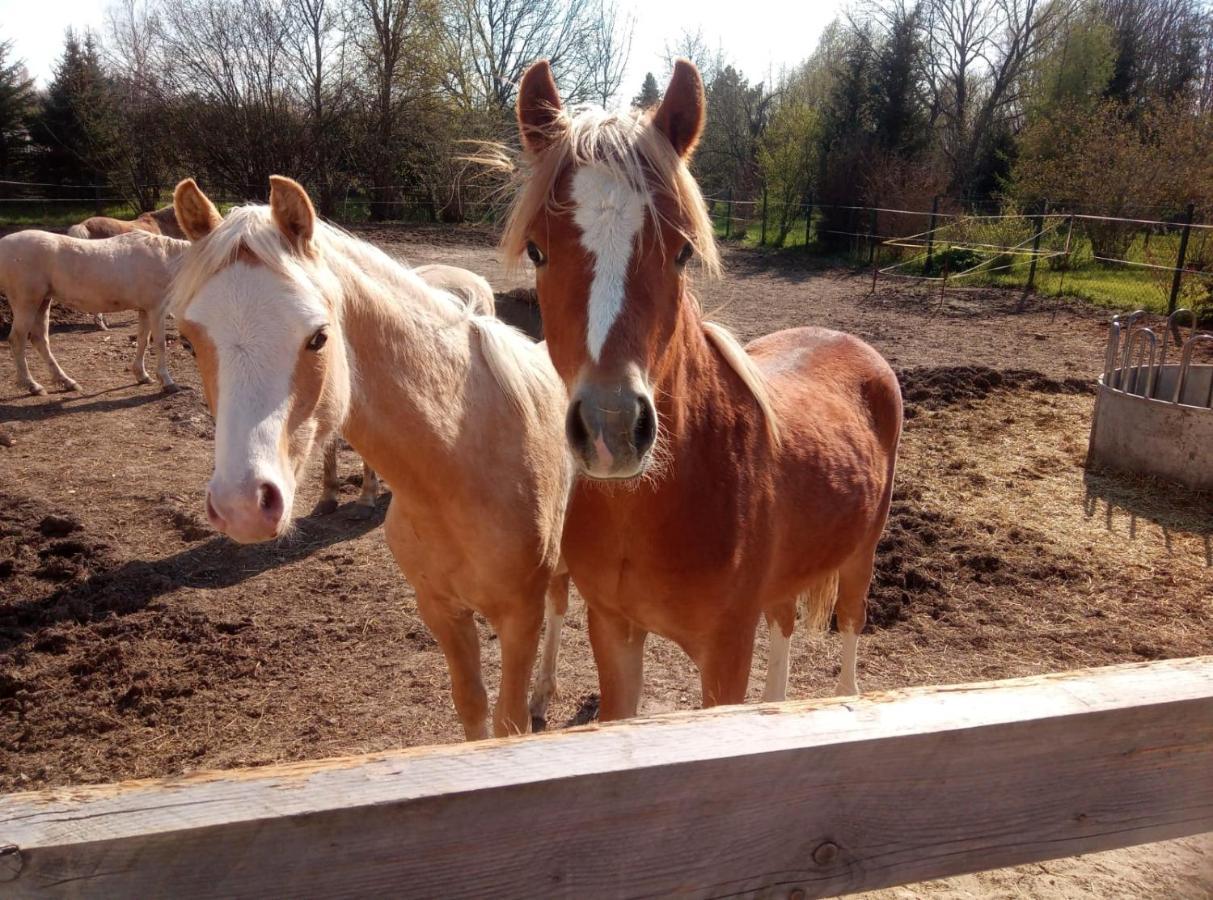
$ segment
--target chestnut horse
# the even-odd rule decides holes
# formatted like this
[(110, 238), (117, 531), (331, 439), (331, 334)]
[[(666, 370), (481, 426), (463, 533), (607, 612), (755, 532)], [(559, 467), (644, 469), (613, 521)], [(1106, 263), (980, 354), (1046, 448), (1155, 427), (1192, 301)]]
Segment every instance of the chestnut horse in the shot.
[(686, 165), (703, 127), (705, 102), (700, 76), (692, 63), (678, 61), (663, 101), (655, 111), (613, 115), (595, 109), (566, 114), (547, 62), (532, 65), (522, 81), (517, 107), (526, 168), (502, 238), (507, 258), (531, 257), (550, 357), (569, 390), (566, 432), (582, 474), (571, 501), (562, 545), (569, 571), (588, 604), (589, 635), (599, 671), (603, 720), (635, 715), (640, 701), (644, 642), (651, 631), (681, 645), (700, 670), (703, 705), (741, 702), (746, 692), (758, 619), (766, 616), (772, 635), (764, 700), (782, 699), (786, 692), (789, 645), (799, 600), (806, 604), (809, 627), (825, 627), (834, 612), (842, 638), (841, 694), (856, 693), (856, 655), (876, 549), (889, 509), (902, 416), (899, 386), (891, 368), (873, 349), (854, 337), (816, 327), (774, 332), (743, 347), (723, 327), (706, 322), (690, 290), (688, 267), (695, 254), (710, 275), (720, 269), (706, 203)]
[(384, 534), (396, 561), (416, 591), (419, 613), (437, 639), (449, 664), (455, 705), (469, 740), (489, 736), (488, 709), (473, 611), (483, 614), (496, 630), (501, 653), (501, 683), (491, 729), (498, 736), (530, 728), (527, 694), (547, 601), (551, 615), (533, 709), (539, 715), (554, 687), (555, 649), (567, 600), (568, 578), (560, 565), (559, 541), (573, 473), (562, 431), (565, 391), (544, 350), (493, 318), (479, 315), (375, 248), (319, 221), (304, 189), (289, 179), (273, 177), (269, 206), (242, 206), (223, 219), (191, 179), (181, 183), (174, 194), (178, 218), (194, 242), (172, 287), (180, 332), (192, 344), (208, 404), (216, 418), (215, 468), (207, 489), (206, 511), (212, 525), (239, 541), (262, 541), (282, 536), (290, 522), (297, 476), (312, 449), (339, 432), (393, 488)]

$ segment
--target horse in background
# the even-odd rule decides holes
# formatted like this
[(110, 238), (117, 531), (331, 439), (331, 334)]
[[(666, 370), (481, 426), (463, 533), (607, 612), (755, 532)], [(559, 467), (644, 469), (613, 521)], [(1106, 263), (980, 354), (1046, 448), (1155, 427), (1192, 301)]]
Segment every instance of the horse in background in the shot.
[(0, 238), (0, 292), (7, 296), (14, 318), (9, 339), (20, 387), (32, 394), (46, 394), (45, 388), (30, 376), (25, 357), (27, 342), (32, 341), (55, 379), (66, 390), (79, 390), (79, 386), (59, 365), (49, 346), (49, 313), (54, 300), (79, 311), (96, 314), (120, 310), (137, 310), (139, 319), (135, 359), (130, 369), (140, 384), (152, 381), (145, 366), (149, 335), (157, 350), (157, 374), (166, 393), (178, 390), (169, 371), (165, 331), (166, 299), (177, 260), (189, 243), (136, 230), (104, 241), (93, 241), (29, 229)]
[[(185, 235), (178, 224), (172, 204), (155, 211), (142, 213), (133, 220), (124, 220), (103, 216), (91, 217), (69, 228), (67, 232), (68, 236), (80, 239), (105, 239), (134, 231), (141, 231), (181, 240), (185, 240)], [(94, 317), (95, 324), (102, 330), (109, 330), (103, 314), (98, 313)]]
[[(174, 195), (178, 218), (193, 242), (172, 285), (179, 331), (193, 346), (208, 405), (216, 417), (215, 467), (207, 489), (206, 512), (212, 525), (242, 543), (276, 539), (290, 527), (297, 476), (314, 446), (340, 433), (393, 488), (384, 534), (397, 563), (416, 591), (419, 613), (443, 650), (450, 672), (455, 706), (468, 739), (527, 731), (554, 691), (555, 660), (569, 588), (558, 550), (572, 474), (563, 433), (564, 390), (543, 349), (492, 317), (474, 314), (445, 290), (436, 289), (381, 251), (318, 220), (306, 191), (290, 179), (273, 177), (269, 205), (241, 207), (223, 218), (191, 179), (180, 183)], [(501, 684), (490, 727), (474, 611), (486, 617), (497, 634), (501, 657)], [(545, 597), (549, 615), (541, 672), (529, 710), (527, 693), (544, 617)]]
[(839, 693), (857, 693), (856, 652), (876, 550), (889, 511), (902, 417), (897, 376), (875, 350), (855, 337), (819, 328), (790, 328), (743, 346), (722, 326), (706, 321), (690, 287), (690, 263), (696, 255), (709, 276), (721, 268), (712, 223), (688, 163), (703, 128), (706, 102), (699, 73), (690, 62), (679, 60), (662, 103), (653, 111), (613, 115), (596, 109), (565, 113), (548, 63), (537, 63), (523, 76), (516, 107), (526, 167), (501, 240), (508, 261), (532, 260), (550, 358), (569, 390), (566, 431), (581, 474), (570, 502), (562, 546), (570, 573), (587, 602), (589, 635), (599, 673), (602, 720), (634, 716), (640, 703), (645, 636), (652, 631), (675, 641), (699, 667), (703, 705), (741, 702), (746, 695), (758, 619), (766, 617), (772, 637), (764, 700), (785, 698), (790, 640), (800, 604), (811, 627), (826, 627), (834, 614), (843, 639)]

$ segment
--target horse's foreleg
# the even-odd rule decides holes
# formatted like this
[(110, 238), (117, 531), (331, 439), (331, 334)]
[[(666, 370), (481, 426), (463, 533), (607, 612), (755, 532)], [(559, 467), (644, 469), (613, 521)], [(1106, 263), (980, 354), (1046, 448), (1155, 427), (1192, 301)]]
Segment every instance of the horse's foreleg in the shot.
[(599, 678), (600, 694), (599, 721), (609, 721), (631, 717), (637, 714), (643, 686), (643, 664), (644, 648), (647, 632), (623, 617), (611, 612), (601, 610), (587, 604), (588, 631)]
[(165, 310), (161, 309), (151, 315), (152, 336), (156, 346), (157, 358), (157, 374), (165, 393), (174, 393), (180, 390), (179, 386), (175, 383), (169, 371), (167, 346), (165, 328)]
[(325, 445), (323, 459), (322, 488), (322, 496), (312, 511), (312, 515), (317, 516), (329, 515), (337, 509), (340, 486), (338, 478), (338, 445), (339, 437), (333, 436), (331, 440)]
[(710, 643), (694, 656), (700, 672), (703, 707), (744, 702), (748, 686), (757, 621), (757, 615), (751, 621), (731, 621), (711, 638)]
[(55, 378), (65, 390), (72, 391), (80, 390), (80, 386), (62, 369), (51, 351), (49, 343), (49, 313), (52, 300), (48, 297), (43, 299), (38, 308), (31, 336), (36, 348)]
[(10, 293), (10, 306), (12, 310), (13, 320), (10, 332), (9, 341), (17, 375), (17, 383), (20, 388), (34, 395), (46, 395), (46, 389), (34, 380), (30, 374), (26, 359), (26, 350), (29, 337), (36, 323), (36, 312), (33, 303), (24, 302)]
[(553, 576), (546, 592), (546, 623), (543, 638), (540, 668), (529, 705), (533, 729), (538, 730), (543, 727), (551, 699), (558, 695), (558, 684), (556, 672), (562, 631), (568, 606), (569, 578), (567, 570)]
[(501, 680), (494, 715), (494, 735), (499, 737), (530, 732), (531, 722), (527, 696), (543, 624), (543, 606), (538, 597), (533, 597), (493, 623), (497, 631), (501, 653)]
[(108, 330), (108, 326), (103, 313), (96, 313), (93, 318), (95, 325), (102, 331)]
[(488, 700), (481, 673), (479, 638), (471, 611), (466, 609), (456, 609), (443, 598), (419, 591), (417, 595), (418, 609), (422, 619), (437, 640), (446, 660), (452, 684), (453, 701), (468, 740), (479, 740), (490, 736), (488, 724)]
[(150, 314), (145, 310), (138, 310), (138, 329), (136, 345), (136, 354), (130, 370), (139, 384), (147, 384), (152, 380), (146, 369), (146, 355), (151, 328)]

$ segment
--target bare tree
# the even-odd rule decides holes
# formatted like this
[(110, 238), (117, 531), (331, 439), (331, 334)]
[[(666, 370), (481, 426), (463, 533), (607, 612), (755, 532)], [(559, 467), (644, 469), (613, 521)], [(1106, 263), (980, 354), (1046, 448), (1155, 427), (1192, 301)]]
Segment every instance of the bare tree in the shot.
[(620, 16), (618, 5), (608, 0), (597, 0), (595, 12), (591, 17), (586, 48), (586, 66), (589, 78), (589, 93), (593, 101), (604, 107), (608, 107), (620, 88), (629, 62), (635, 26), (635, 17), (630, 13)]

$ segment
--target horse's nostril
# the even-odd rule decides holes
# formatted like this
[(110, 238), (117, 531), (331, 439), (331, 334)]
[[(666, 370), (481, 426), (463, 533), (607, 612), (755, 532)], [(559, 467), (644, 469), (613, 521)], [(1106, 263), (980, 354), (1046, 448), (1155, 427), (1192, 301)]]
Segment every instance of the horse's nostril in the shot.
[(266, 517), (275, 520), (280, 517), (284, 506), (281, 493), (272, 483), (264, 482), (258, 487), (258, 498), (259, 508)]
[(633, 439), (635, 448), (639, 454), (643, 454), (651, 448), (656, 439), (656, 413), (650, 400), (642, 395), (637, 398), (638, 411), (633, 429)]
[(589, 430), (584, 419), (582, 401), (574, 400), (570, 404), (566, 418), (566, 436), (571, 446), (575, 449), (581, 450), (589, 445)]

